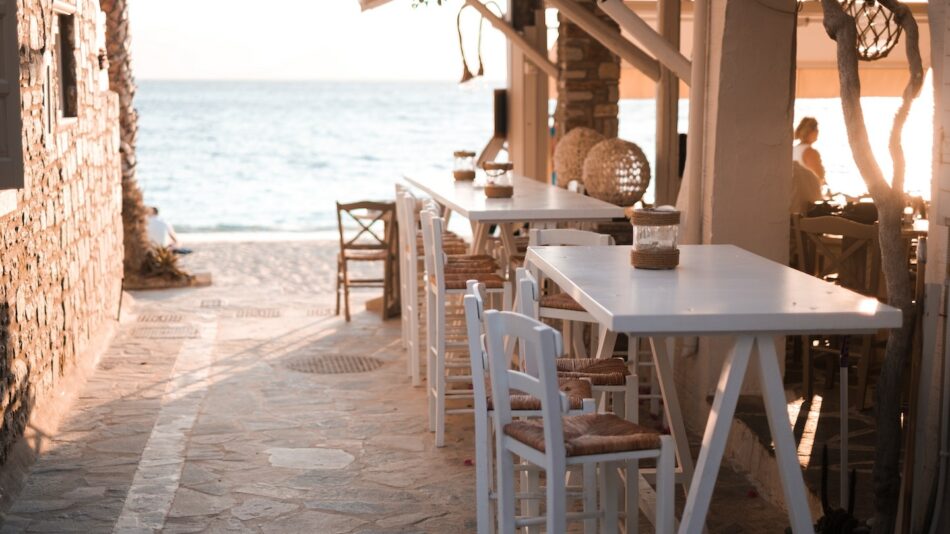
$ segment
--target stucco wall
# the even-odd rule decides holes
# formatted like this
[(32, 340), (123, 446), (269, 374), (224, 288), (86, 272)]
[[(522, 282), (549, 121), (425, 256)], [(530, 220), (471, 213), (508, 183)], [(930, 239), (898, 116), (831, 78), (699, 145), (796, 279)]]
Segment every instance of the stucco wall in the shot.
[(70, 124), (60, 120), (48, 134), (44, 118), (45, 53), (50, 46), (52, 2), (48, 0), (21, 0), (17, 2), (25, 178), (26, 187), (16, 192), (16, 209), (0, 216), (0, 415), (0, 466), (4, 463), (11, 444), (20, 436), (33, 410), (62, 388), (104, 326), (115, 319), (121, 291), (122, 257), (120, 177), (117, 100), (114, 94), (98, 90), (99, 71), (96, 20), (98, 1), (78, 0), (75, 20), (77, 39), (78, 117)]

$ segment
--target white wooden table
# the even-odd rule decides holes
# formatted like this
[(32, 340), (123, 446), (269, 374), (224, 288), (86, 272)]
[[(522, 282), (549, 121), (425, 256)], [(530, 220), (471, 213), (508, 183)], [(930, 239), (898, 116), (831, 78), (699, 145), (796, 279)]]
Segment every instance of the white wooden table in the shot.
[(537, 268), (584, 307), (603, 326), (614, 331), (650, 337), (658, 376), (679, 455), (684, 470), (690, 464), (686, 437), (664, 341), (664, 337), (725, 335), (736, 336), (736, 344), (724, 362), (704, 436), (700, 453), (688, 490), (686, 505), (680, 527), (681, 534), (702, 532), (741, 387), (753, 349), (758, 349), (761, 386), (793, 532), (812, 532), (811, 516), (789, 421), (784, 388), (774, 341), (776, 335), (811, 334), (857, 334), (901, 326), (901, 311), (730, 245), (681, 246), (680, 267), (671, 271), (635, 270), (629, 263), (629, 247), (530, 247), (525, 262)]
[(468, 219), (472, 224), (474, 252), (482, 252), (487, 239), (489, 225), (500, 225), (502, 241), (509, 255), (515, 254), (514, 227), (518, 223), (589, 222), (609, 220), (625, 216), (622, 208), (615, 205), (521, 176), (514, 176), (514, 195), (507, 199), (490, 199), (485, 196), (483, 188), (476, 187), (471, 181), (454, 181), (450, 175), (433, 176), (404, 176), (409, 183), (425, 192), (444, 207)]

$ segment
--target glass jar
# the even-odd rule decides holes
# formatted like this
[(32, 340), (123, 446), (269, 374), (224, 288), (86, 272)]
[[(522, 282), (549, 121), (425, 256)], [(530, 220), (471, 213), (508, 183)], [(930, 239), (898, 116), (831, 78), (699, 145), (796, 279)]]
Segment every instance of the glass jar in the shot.
[(486, 173), (487, 180), (487, 184), (491, 186), (500, 186), (504, 187), (513, 185), (513, 164), (508, 162), (486, 162), (483, 167)]
[(474, 180), (476, 175), (475, 168), (475, 152), (467, 151), (455, 151), (454, 156), (453, 175), (456, 181), (469, 181)]
[(631, 262), (636, 268), (655, 269), (671, 269), (677, 266), (679, 257), (678, 242), (678, 233), (680, 218), (680, 213), (671, 206), (664, 206), (659, 208), (649, 209), (635, 209), (630, 217), (633, 228), (633, 236), (631, 252)]

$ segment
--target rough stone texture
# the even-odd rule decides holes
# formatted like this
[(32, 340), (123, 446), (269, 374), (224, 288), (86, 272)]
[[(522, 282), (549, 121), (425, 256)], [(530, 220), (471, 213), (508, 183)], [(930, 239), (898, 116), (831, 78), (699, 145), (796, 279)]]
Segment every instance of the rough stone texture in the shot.
[[(63, 388), (62, 380), (71, 375), (79, 359), (105, 324), (115, 319), (120, 295), (122, 253), (116, 96), (98, 89), (99, 72), (96, 26), (97, 1), (80, 0), (75, 18), (78, 97), (78, 117), (71, 120), (58, 119), (60, 100), (55, 90), (49, 107), (45, 99), (46, 73), (43, 53), (49, 53), (53, 79), (57, 79), (58, 58), (52, 42), (51, 0), (24, 0), (17, 2), (25, 179), (26, 187), (17, 192), (17, 209), (0, 217), (0, 418), (0, 466), (4, 463), (11, 444), (21, 435), (33, 410), (48, 396)], [(49, 112), (54, 117), (51, 131), (46, 131)]]
[[(559, 34), (557, 44), (558, 66), (564, 74), (558, 82), (558, 100), (555, 115), (556, 130), (558, 138), (577, 126), (593, 128), (609, 138), (618, 136), (618, 111), (620, 59), (563, 15), (559, 14)], [(596, 6), (594, 0), (576, 0), (578, 4), (591, 11), (619, 33), (619, 26)]]

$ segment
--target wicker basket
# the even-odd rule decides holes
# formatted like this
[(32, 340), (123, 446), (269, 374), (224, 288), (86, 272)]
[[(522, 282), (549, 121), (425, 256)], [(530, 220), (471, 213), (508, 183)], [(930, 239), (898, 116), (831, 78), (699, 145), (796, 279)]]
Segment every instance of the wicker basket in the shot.
[(584, 161), (583, 174), (583, 182), (588, 195), (620, 206), (631, 206), (642, 198), (650, 182), (651, 175), (649, 163), (644, 153), (636, 144), (619, 139), (609, 139), (599, 143), (592, 148)]
[(555, 148), (553, 159), (554, 167), (557, 178), (557, 185), (565, 189), (572, 180), (582, 181), (583, 169), (585, 159), (590, 150), (597, 144), (606, 138), (595, 130), (584, 127), (575, 127), (560, 139)]

